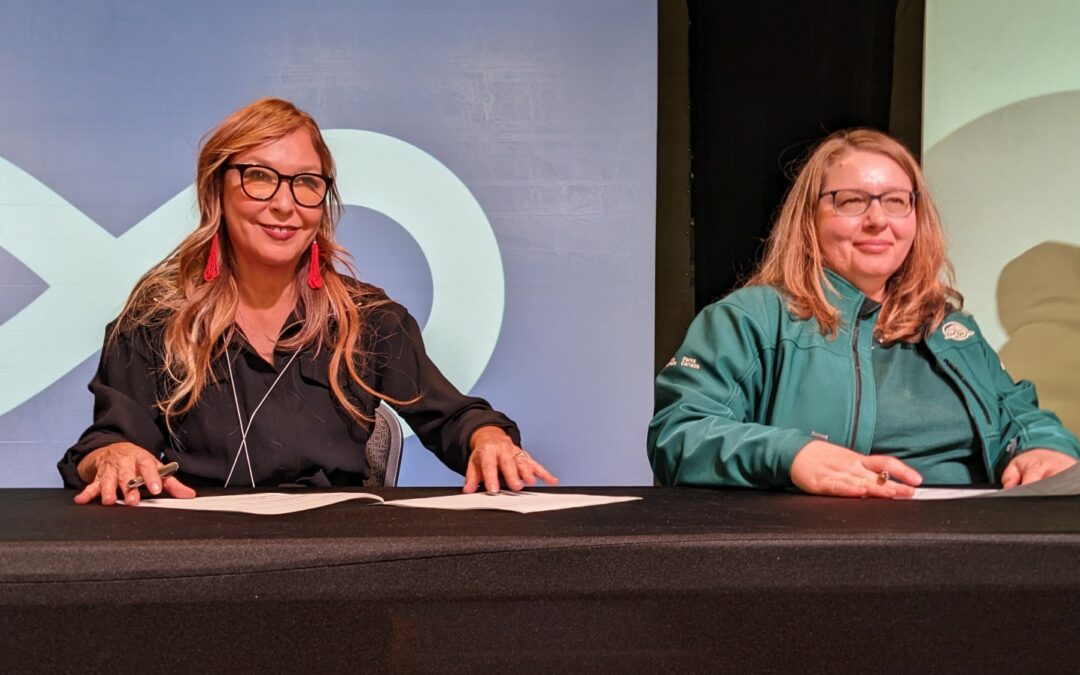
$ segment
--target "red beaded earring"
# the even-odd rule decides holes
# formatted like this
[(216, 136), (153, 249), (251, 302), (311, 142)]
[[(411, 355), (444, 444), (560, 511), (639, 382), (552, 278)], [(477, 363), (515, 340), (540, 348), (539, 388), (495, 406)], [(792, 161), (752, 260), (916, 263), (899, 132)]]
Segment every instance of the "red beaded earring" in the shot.
[(309, 287), (315, 290), (322, 289), (324, 282), (320, 271), (319, 250), (317, 241), (313, 241), (311, 248), (309, 270), (307, 281)]
[(211, 282), (217, 278), (220, 274), (219, 261), (219, 236), (216, 231), (211, 241), (210, 250), (207, 258), (206, 265), (203, 276), (205, 282)]

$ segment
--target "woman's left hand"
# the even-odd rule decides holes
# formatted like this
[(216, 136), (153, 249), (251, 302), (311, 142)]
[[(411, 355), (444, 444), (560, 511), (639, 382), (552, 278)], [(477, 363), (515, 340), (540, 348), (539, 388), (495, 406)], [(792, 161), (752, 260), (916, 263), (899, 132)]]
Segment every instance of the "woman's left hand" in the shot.
[(501, 472), (505, 485), (515, 491), (519, 491), (526, 485), (535, 485), (538, 477), (550, 486), (558, 483), (558, 479), (549, 472), (526, 452), (516, 445), (503, 429), (487, 425), (476, 430), (469, 441), (472, 449), (467, 468), (463, 493), (474, 493), (482, 482), (487, 492), (498, 492), (500, 488), (499, 477)]
[(1077, 463), (1076, 459), (1064, 453), (1048, 449), (1032, 449), (1019, 454), (1010, 461), (1002, 475), (1003, 489), (1034, 482), (1061, 472)]

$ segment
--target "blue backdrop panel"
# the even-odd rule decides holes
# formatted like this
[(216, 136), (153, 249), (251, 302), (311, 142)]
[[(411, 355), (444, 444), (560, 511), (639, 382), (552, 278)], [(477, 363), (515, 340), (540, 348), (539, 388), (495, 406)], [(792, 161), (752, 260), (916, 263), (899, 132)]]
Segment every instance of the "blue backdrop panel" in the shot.
[[(651, 412), (655, 171), (656, 9), (654, 0), (389, 2), (269, 1), (258, 3), (3, 2), (0, 26), (0, 433), (0, 486), (59, 485), (54, 463), (92, 418), (87, 384), (96, 365), (103, 332), (137, 277), (175, 245), (194, 222), (190, 189), (199, 138), (228, 113), (260, 96), (282, 96), (311, 112), (328, 133), (349, 205), (339, 233), (364, 279), (382, 286), (416, 314), (434, 357), (459, 386), (489, 399), (519, 421), (528, 447), (569, 484), (637, 484), (651, 482), (644, 454), (644, 430)], [(410, 437), (400, 481), (405, 485), (459, 483)]]

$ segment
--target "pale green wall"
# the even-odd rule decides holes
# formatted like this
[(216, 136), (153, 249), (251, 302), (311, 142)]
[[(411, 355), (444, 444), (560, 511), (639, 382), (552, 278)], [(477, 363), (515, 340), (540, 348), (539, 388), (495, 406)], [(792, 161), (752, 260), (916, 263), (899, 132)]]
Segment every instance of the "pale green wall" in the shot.
[(998, 319), (995, 290), (1002, 268), (1009, 261), (1042, 241), (1053, 240), (1080, 244), (1080, 163), (1076, 162), (1080, 149), (1080, 3), (1073, 0), (927, 0), (925, 44), (923, 163), (943, 218), (960, 289), (966, 299), (966, 308), (978, 318), (990, 342), (998, 349), (1007, 337)]

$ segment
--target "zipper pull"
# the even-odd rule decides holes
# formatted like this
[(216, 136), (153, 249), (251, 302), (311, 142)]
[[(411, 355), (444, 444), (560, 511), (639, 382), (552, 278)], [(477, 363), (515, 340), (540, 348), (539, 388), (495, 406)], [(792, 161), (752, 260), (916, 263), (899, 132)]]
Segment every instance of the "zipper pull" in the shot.
[(1019, 438), (1018, 436), (1011, 439), (1007, 445), (1005, 451), (1006, 455), (1010, 457), (1010, 458), (1014, 457), (1019, 445)]

